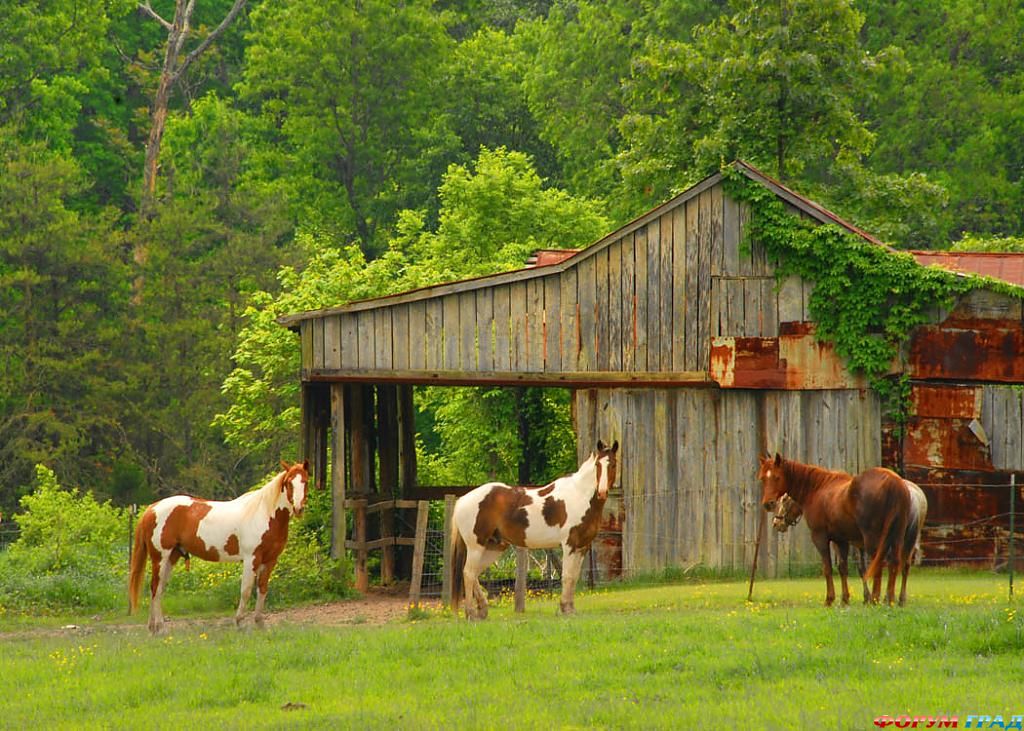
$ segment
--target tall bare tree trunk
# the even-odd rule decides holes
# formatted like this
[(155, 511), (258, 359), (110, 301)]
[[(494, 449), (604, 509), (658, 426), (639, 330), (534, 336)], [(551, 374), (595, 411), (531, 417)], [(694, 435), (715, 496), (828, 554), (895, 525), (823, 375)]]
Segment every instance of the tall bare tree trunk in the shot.
[(227, 28), (245, 5), (247, 0), (235, 0), (230, 10), (222, 20), (193, 50), (182, 56), (191, 28), (191, 20), (197, 0), (175, 0), (175, 13), (172, 21), (168, 22), (151, 8), (149, 0), (139, 3), (139, 9), (162, 25), (167, 32), (167, 41), (161, 73), (151, 110), (151, 126), (145, 152), (142, 197), (140, 206), (142, 217), (150, 216), (155, 198), (158, 161), (172, 90), (187, 69)]

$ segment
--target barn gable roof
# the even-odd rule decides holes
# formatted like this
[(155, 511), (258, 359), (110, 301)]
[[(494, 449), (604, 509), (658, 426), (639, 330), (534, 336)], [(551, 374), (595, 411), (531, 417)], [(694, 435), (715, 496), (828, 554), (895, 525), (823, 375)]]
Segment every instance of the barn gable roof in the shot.
[[(281, 325), (294, 329), (304, 320), (336, 314), (349, 313), (446, 296), (446, 295), (528, 280), (564, 271), (595, 255), (623, 237), (640, 229), (720, 183), (725, 175), (718, 171), (664, 203), (654, 208), (590, 245), (567, 256), (539, 257), (537, 262), (525, 268), (429, 286), (374, 298), (353, 301), (343, 305), (287, 315), (277, 319)], [(883, 242), (815, 202), (797, 193), (745, 161), (738, 160), (732, 163), (732, 167), (750, 179), (769, 189), (790, 205), (823, 224), (835, 224), (876, 245), (888, 246)]]

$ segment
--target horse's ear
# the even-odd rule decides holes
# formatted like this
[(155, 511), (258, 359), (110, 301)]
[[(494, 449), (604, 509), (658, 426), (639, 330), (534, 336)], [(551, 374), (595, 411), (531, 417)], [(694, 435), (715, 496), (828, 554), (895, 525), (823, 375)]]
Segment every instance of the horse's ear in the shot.
[(617, 453), (619, 446), (618, 440), (614, 440), (611, 450), (613, 453)]
[(780, 466), (781, 466), (782, 460), (781, 455), (777, 452), (776, 452), (774, 460), (775, 465)]
[(290, 468), (290, 466), (286, 461), (282, 459), (280, 462), (281, 467), (286, 471)]
[(599, 452), (605, 450), (605, 447), (603, 441), (599, 439), (597, 442), (597, 449)]
[(304, 459), (303, 463), (302, 464), (303, 470), (307, 472), (308, 473), (310, 466), (309, 468), (309, 463), (308, 459)]

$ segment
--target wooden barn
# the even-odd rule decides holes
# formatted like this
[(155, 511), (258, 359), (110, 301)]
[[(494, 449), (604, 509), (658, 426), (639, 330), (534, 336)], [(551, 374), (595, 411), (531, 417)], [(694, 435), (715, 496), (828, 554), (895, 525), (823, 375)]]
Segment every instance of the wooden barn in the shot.
[[(722, 174), (715, 174), (580, 252), (545, 252), (525, 269), (285, 317), (280, 322), (301, 335), (304, 447), (322, 481), (329, 461), (336, 507), (354, 495), (374, 500), (373, 495), (429, 496), (416, 479), (412, 395), (413, 385), (521, 385), (572, 389), (579, 455), (588, 454), (598, 438), (621, 442), (619, 483), (609, 503), (595, 553), (602, 576), (671, 567), (743, 568), (751, 564), (759, 519), (757, 455), (769, 451), (853, 473), (885, 462), (923, 484), (931, 502), (925, 552), (927, 558), (991, 560), (1005, 539), (1009, 473), (1024, 470), (1022, 399), (1024, 339), (1021, 300), (978, 289), (913, 334), (906, 367), (913, 382), (913, 417), (905, 437), (898, 440), (883, 419), (877, 395), (848, 370), (830, 347), (816, 340), (807, 300), (814, 284), (792, 277), (778, 281), (772, 263), (755, 240), (747, 254), (740, 250), (749, 211), (724, 193)], [(803, 526), (781, 536), (768, 531), (761, 565), (769, 576), (819, 561)], [(740, 161), (735, 168), (782, 199), (793, 215), (842, 227), (877, 244), (872, 237)], [(335, 507), (335, 547), (344, 546), (345, 510)], [(969, 269), (980, 264), (965, 260), (938, 264)]]

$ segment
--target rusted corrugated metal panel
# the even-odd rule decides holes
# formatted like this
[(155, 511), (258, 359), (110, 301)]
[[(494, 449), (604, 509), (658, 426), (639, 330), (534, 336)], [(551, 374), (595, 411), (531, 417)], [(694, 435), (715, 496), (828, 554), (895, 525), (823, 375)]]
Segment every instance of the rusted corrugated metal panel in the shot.
[[(776, 337), (734, 337), (716, 336), (712, 338), (710, 371), (712, 379), (725, 388), (743, 388), (805, 390), (864, 388), (866, 384), (863, 377), (851, 375), (830, 344), (820, 342), (808, 331), (789, 333)], [(787, 323), (791, 332), (793, 323)]]
[(918, 327), (912, 335), (908, 368), (911, 377), (917, 379), (966, 380), (1024, 383), (1024, 329), (1019, 322), (984, 320), (951, 320), (939, 325)]
[(981, 417), (982, 389), (972, 386), (916, 383), (911, 386), (911, 413), (921, 417), (973, 419)]
[(924, 266), (935, 265), (951, 271), (973, 273), (998, 279), (1024, 287), (1024, 254), (1018, 253), (947, 252), (921, 251), (910, 251), (916, 261)]
[(972, 429), (972, 420), (962, 419), (946, 419), (914, 416), (907, 421), (903, 455), (905, 464), (973, 470), (993, 470), (989, 446), (982, 442), (976, 429)]

